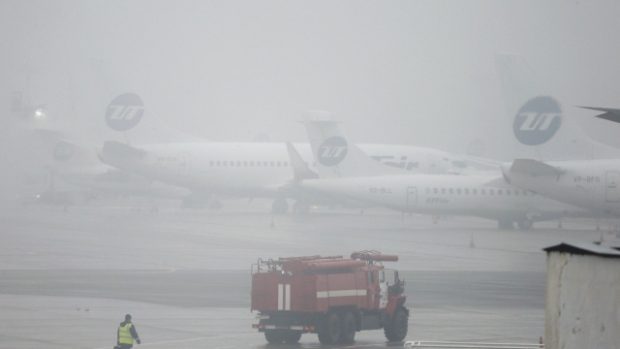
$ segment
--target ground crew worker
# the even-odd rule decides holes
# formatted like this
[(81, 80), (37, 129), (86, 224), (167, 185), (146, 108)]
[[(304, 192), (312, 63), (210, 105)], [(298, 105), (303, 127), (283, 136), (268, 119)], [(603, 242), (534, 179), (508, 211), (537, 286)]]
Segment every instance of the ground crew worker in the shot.
[(124, 321), (120, 323), (117, 333), (117, 349), (129, 349), (133, 347), (134, 341), (140, 344), (141, 342), (135, 327), (131, 321), (131, 315), (127, 314)]

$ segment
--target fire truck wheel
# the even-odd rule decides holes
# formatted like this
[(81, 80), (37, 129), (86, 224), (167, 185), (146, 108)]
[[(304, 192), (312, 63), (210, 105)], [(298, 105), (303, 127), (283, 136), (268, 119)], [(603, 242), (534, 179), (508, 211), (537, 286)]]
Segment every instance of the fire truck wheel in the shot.
[(407, 311), (401, 307), (396, 310), (392, 321), (389, 325), (384, 328), (384, 333), (387, 339), (391, 342), (399, 342), (403, 340), (406, 336), (408, 331), (408, 316)]
[(328, 314), (324, 319), (319, 331), (318, 332), (318, 337), (321, 344), (334, 344), (340, 342), (341, 332), (341, 321), (340, 317), (337, 313), (333, 312)]
[(290, 330), (292, 331), (287, 331), (284, 336), (284, 342), (287, 344), (294, 344), (298, 343), (301, 338), (302, 334), (302, 332), (300, 331), (294, 331)]
[(341, 342), (345, 344), (352, 344), (355, 340), (355, 336), (357, 329), (357, 322), (355, 317), (352, 312), (346, 312), (344, 315), (342, 325), (342, 329)]
[(282, 344), (285, 339), (285, 334), (283, 331), (279, 330), (266, 330), (264, 333), (266, 339), (268, 343), (273, 344)]

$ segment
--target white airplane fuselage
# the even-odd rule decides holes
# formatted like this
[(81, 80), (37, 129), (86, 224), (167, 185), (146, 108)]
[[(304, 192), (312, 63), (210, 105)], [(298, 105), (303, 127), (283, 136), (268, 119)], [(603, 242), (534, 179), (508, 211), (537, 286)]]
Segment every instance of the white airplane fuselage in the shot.
[(605, 216), (620, 216), (620, 160), (612, 159), (604, 160), (572, 161), (546, 162), (558, 170), (558, 175), (533, 175), (521, 173), (514, 173), (505, 171), (508, 175), (512, 184), (522, 188), (534, 191), (553, 199), (586, 209)]
[(504, 183), (502, 177), (482, 175), (463, 176), (459, 175), (410, 175), (338, 178), (314, 179), (305, 180), (300, 184), (305, 188), (327, 194), (341, 196), (401, 211), (435, 215), (452, 215), (475, 216), (496, 220), (516, 221), (516, 222), (545, 220), (570, 215), (581, 216), (585, 214), (581, 209), (546, 198), (529, 191), (523, 190)]
[[(175, 143), (140, 146), (138, 149), (143, 152), (139, 156), (123, 157), (111, 156), (103, 150), (102, 160), (120, 169), (140, 174), (146, 177), (190, 189), (195, 192), (210, 193), (235, 196), (264, 197), (273, 197), (281, 195), (283, 188), (293, 181), (293, 171), (289, 162), (288, 152), (284, 143)], [(431, 173), (445, 173), (450, 171), (457, 159), (451, 158), (448, 153), (434, 149), (396, 145), (367, 144), (359, 146), (372, 157), (385, 164), (414, 172)], [(309, 166), (313, 168), (312, 152), (308, 144), (295, 144), (300, 154)]]

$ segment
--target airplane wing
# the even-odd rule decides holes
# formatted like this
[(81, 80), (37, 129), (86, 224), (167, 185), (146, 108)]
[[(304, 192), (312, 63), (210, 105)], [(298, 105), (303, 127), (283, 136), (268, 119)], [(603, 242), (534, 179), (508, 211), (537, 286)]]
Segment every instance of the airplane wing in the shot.
[(579, 106), (580, 108), (598, 111), (605, 112), (602, 114), (596, 115), (595, 117), (611, 121), (613, 122), (620, 123), (620, 109), (614, 108), (595, 107), (583, 106)]
[(556, 167), (552, 166), (540, 161), (532, 159), (515, 159), (512, 164), (510, 171), (515, 174), (528, 175), (532, 177), (542, 177), (547, 176), (558, 177), (564, 173), (565, 171)]
[(101, 151), (100, 156), (101, 161), (112, 166), (123, 169), (131, 168), (134, 163), (137, 163), (142, 160), (147, 156), (147, 152), (141, 149), (116, 141), (106, 141)]

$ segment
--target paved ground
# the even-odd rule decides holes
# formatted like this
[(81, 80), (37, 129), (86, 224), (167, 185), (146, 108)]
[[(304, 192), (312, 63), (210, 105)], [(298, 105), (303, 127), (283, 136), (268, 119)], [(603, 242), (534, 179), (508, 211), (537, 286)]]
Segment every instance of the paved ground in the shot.
[[(591, 222), (565, 222), (562, 231), (556, 228), (557, 222), (542, 223), (533, 231), (499, 231), (493, 222), (469, 218), (445, 219), (436, 224), (425, 216), (404, 216), (384, 211), (369, 211), (364, 215), (348, 212), (321, 212), (303, 217), (274, 217), (264, 213), (265, 204), (236, 202), (220, 211), (180, 210), (173, 207), (161, 207), (158, 214), (120, 204), (97, 204), (67, 210), (47, 207), (7, 208), (0, 215), (0, 348), (111, 348), (114, 343), (116, 326), (126, 312), (131, 312), (147, 348), (266, 348), (263, 337), (251, 329), (254, 315), (249, 312), (249, 265), (258, 258), (313, 254), (346, 254), (354, 250), (371, 248), (401, 255), (398, 266), (407, 282), (409, 305), (413, 307), (409, 339), (518, 341), (535, 342), (543, 333), (544, 315), (545, 257), (540, 248), (563, 241), (618, 240), (616, 234), (595, 231)], [(359, 332), (357, 344), (349, 348), (388, 347), (381, 331)], [(304, 335), (301, 348), (319, 347), (316, 336)]]

